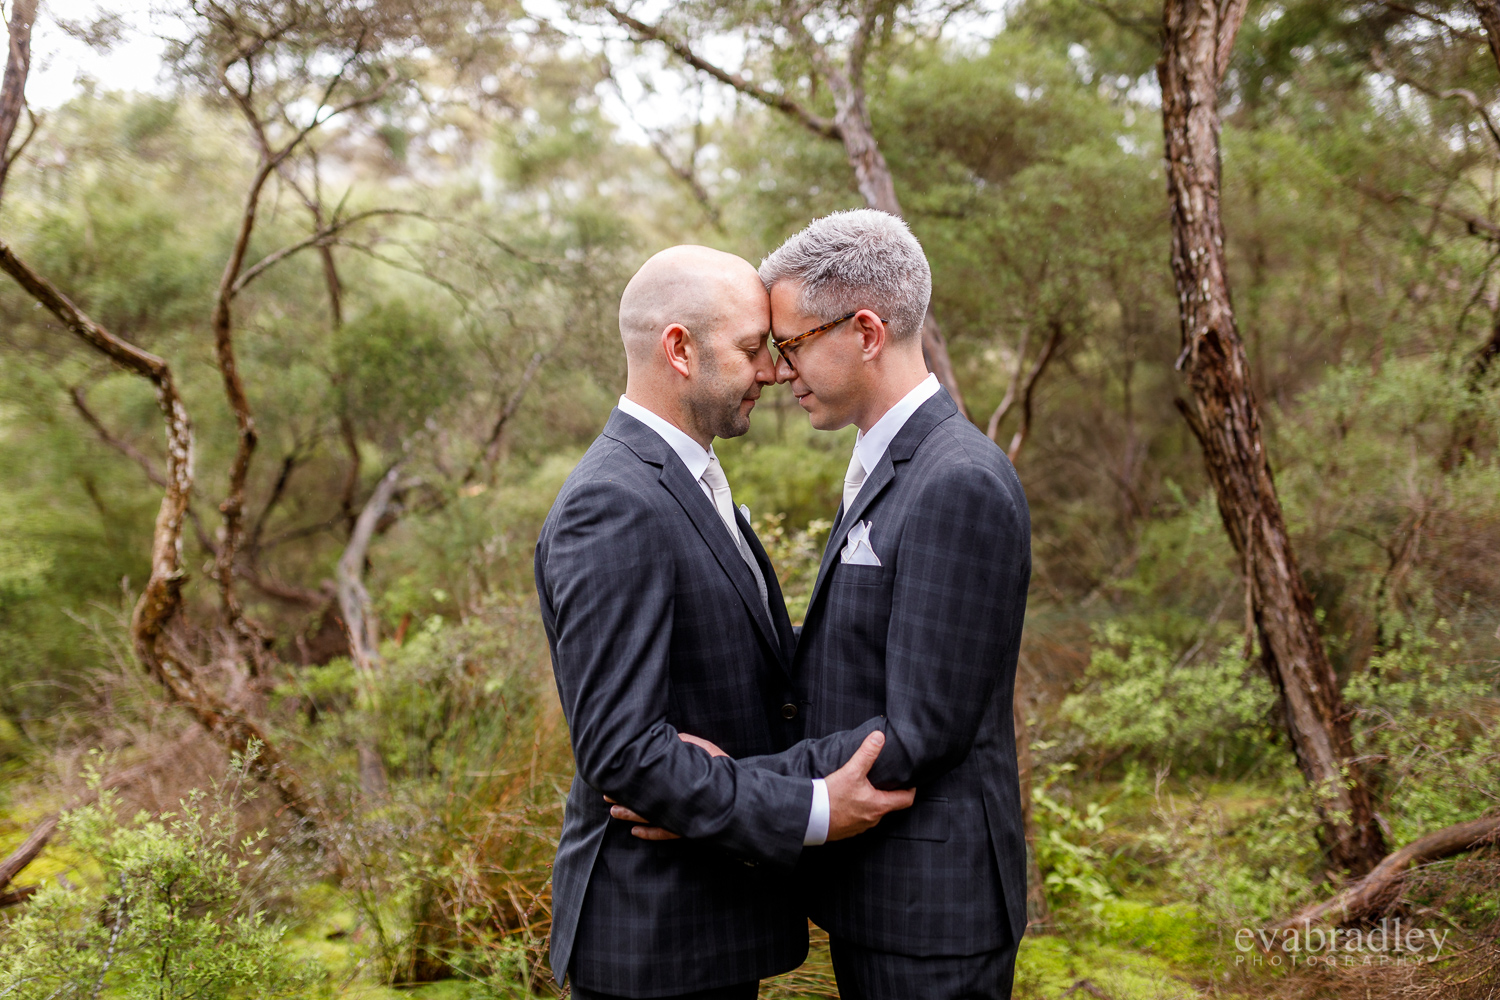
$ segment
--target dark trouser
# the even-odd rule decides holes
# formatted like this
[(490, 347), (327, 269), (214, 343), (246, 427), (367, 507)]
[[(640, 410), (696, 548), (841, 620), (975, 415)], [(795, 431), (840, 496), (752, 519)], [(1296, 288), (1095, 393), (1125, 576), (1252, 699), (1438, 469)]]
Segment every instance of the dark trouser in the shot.
[[(758, 981), (751, 982), (684, 994), (676, 994), (666, 997), (657, 998), (657, 1000), (753, 1000), (757, 997), (759, 985)], [(601, 993), (574, 985), (571, 996), (577, 1000), (627, 1000), (613, 994)]]
[(834, 936), (830, 942), (832, 960), (841, 997), (845, 1000), (1010, 1000), (1018, 944), (1012, 943), (992, 951), (963, 956), (907, 956), (867, 948)]

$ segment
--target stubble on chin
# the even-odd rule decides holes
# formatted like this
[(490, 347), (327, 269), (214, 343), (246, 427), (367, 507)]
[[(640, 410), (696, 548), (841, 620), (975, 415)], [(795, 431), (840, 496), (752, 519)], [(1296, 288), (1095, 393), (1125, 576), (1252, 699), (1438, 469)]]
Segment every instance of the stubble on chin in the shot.
[(712, 438), (733, 438), (745, 434), (749, 429), (750, 423), (748, 415), (741, 413), (740, 407), (745, 397), (741, 394), (731, 401), (725, 398), (724, 386), (714, 385), (688, 399), (688, 409), (698, 429)]

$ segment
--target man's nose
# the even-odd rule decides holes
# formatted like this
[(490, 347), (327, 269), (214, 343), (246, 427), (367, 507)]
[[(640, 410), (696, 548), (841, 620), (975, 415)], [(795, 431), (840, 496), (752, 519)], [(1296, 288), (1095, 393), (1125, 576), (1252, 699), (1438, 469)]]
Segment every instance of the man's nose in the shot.
[(761, 354), (756, 360), (756, 381), (763, 386), (777, 383), (777, 369), (776, 361), (767, 349), (763, 348)]
[(783, 383), (787, 383), (796, 378), (796, 372), (785, 356), (780, 356), (776, 359), (775, 368), (775, 380), (778, 384)]

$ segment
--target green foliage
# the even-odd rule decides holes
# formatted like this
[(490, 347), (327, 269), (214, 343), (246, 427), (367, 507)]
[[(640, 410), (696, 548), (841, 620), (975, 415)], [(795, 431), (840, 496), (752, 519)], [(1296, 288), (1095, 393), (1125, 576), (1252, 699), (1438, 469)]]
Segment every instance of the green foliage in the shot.
[(228, 776), (209, 791), (193, 790), (176, 814), (139, 815), (127, 823), (117, 818), (117, 794), (100, 788), (97, 772), (91, 778), (99, 803), (68, 812), (59, 828), (85, 863), (76, 873), (82, 885), (55, 883), (43, 888), (8, 929), (0, 948), (0, 994), (25, 999), (64, 996), (115, 996), (135, 1000), (212, 1000), (245, 997), (269, 998), (302, 995), (314, 981), (309, 971), (289, 966), (279, 948), (283, 930), (271, 921), (245, 883), (262, 854), (266, 831), (238, 837), (239, 809), (249, 794), (251, 756), (236, 759)]
[(1359, 750), (1378, 762), (1386, 799), (1384, 813), (1392, 818), (1392, 840), (1405, 844), (1426, 832), (1483, 815), (1493, 807), (1500, 782), (1500, 664), (1468, 659), (1451, 626), (1440, 620), (1431, 631), (1415, 627), (1403, 633), (1397, 647), (1372, 659), (1367, 672), (1352, 680), (1345, 694), (1358, 713), (1356, 736)]
[(342, 411), (389, 445), (397, 442), (442, 406), (464, 395), (462, 356), (450, 345), (444, 321), (436, 314), (399, 299), (378, 303), (336, 331), (331, 342), (332, 376)]
[(1107, 808), (1096, 802), (1088, 802), (1082, 811), (1049, 796), (1042, 787), (1033, 788), (1032, 798), (1038, 834), (1035, 850), (1038, 868), (1042, 872), (1049, 902), (1060, 907), (1076, 906), (1098, 917), (1102, 916), (1106, 903), (1118, 897), (1104, 871), (1105, 854), (1092, 844), (1105, 832), (1104, 818)]
[(1229, 761), (1241, 763), (1259, 754), (1274, 702), (1274, 692), (1253, 660), (1246, 660), (1243, 638), (1225, 640), (1232, 628), (1207, 628), (1180, 654), (1154, 634), (1132, 631), (1127, 622), (1111, 621), (1100, 628), (1082, 691), (1063, 700), (1060, 717), (1086, 733), (1088, 742), (1104, 751), (1129, 751), (1136, 760), (1218, 771)]
[(484, 996), (508, 997), (541, 974), (547, 917), (546, 888), (572, 762), (555, 699), (544, 637), (532, 607), (492, 601), (457, 623), (434, 614), (411, 629), (403, 645), (385, 644), (385, 660), (362, 698), (360, 677), (344, 659), (278, 691), (283, 712), (319, 705), (319, 719), (303, 735), (321, 757), (328, 796), (349, 803), (349, 820), (340, 837), (350, 873), (342, 891), (369, 934), (371, 955), (384, 981), (409, 984), (460, 976)]

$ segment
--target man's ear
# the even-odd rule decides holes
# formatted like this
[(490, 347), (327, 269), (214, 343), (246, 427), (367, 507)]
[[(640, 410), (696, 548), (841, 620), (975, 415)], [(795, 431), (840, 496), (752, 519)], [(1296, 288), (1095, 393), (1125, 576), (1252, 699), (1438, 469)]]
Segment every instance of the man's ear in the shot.
[(669, 365), (679, 374), (686, 377), (690, 374), (689, 357), (694, 348), (690, 345), (691, 333), (680, 324), (671, 324), (664, 329), (661, 340), (662, 347)]
[(887, 341), (887, 333), (885, 325), (873, 311), (865, 309), (857, 312), (851, 321), (852, 328), (858, 338), (863, 360), (870, 361), (880, 355)]

